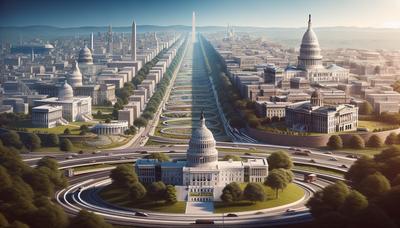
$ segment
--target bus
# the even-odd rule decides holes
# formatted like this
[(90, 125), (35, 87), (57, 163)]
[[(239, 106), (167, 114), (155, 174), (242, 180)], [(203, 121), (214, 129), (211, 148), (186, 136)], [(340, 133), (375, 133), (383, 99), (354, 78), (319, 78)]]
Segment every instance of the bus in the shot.
[(304, 182), (310, 183), (316, 181), (317, 179), (317, 175), (312, 173), (313, 174), (304, 174)]
[(197, 219), (196, 221), (195, 219), (195, 224), (207, 225), (208, 224), (215, 224), (213, 220), (203, 219)]

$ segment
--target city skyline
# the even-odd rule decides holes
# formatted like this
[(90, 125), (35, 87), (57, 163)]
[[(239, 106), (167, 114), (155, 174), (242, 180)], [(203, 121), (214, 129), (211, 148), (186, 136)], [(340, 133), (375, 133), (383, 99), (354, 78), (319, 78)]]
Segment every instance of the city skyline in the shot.
[[(194, 0), (188, 1), (175, 0), (167, 3), (158, 0), (149, 2), (120, 0), (111, 4), (106, 1), (88, 1), (82, 2), (74, 1), (56, 1), (42, 0), (33, 2), (25, 1), (14, 2), (6, 0), (1, 0), (0, 5), (0, 26), (15, 26), (46, 25), (60, 27), (101, 26), (111, 24), (115, 26), (129, 26), (134, 17), (138, 25), (186, 25), (190, 26), (190, 17), (193, 10), (199, 17), (197, 26), (225, 26), (229, 24), (236, 26), (263, 27), (304, 27), (305, 16), (311, 13), (318, 22), (314, 27), (334, 27), (338, 26), (355, 27), (400, 28), (400, 19), (396, 14), (400, 9), (400, 3), (394, 0), (386, 0), (377, 2), (372, 0), (354, 0), (348, 1), (340, 0), (332, 2), (317, 2), (309, 0), (291, 1), (264, 1), (254, 0), (243, 2), (235, 0), (231, 1), (225, 0), (214, 2), (208, 0), (199, 2)], [(154, 7), (163, 3), (163, 7)], [(153, 15), (161, 15), (156, 17)]]

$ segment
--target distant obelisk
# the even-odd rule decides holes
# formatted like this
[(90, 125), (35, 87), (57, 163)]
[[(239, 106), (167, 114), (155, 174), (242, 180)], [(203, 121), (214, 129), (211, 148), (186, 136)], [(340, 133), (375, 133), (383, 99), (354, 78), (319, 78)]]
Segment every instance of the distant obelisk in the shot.
[(194, 44), (195, 40), (195, 34), (196, 36), (195, 32), (196, 34), (195, 23), (195, 13), (193, 10), (192, 19), (192, 41)]
[(90, 40), (90, 48), (93, 54), (94, 48), (94, 37), (93, 33), (91, 33)]
[(113, 38), (112, 27), (113, 26), (109, 25), (108, 36), (108, 53), (111, 54), (113, 53)]
[(136, 52), (136, 25), (135, 20), (133, 20), (132, 27), (131, 45), (132, 60), (135, 61), (137, 61)]

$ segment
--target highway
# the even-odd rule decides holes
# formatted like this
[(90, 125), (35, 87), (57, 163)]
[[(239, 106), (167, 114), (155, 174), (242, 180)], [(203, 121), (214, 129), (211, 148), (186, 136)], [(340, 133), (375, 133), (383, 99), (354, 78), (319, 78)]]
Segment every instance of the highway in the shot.
[[(81, 174), (69, 178), (70, 186), (56, 193), (56, 199), (69, 215), (75, 215), (82, 209), (90, 210), (102, 216), (111, 223), (121, 225), (132, 225), (142, 227), (198, 227), (194, 223), (196, 219), (200, 218), (212, 220), (216, 223), (212, 227), (260, 227), (298, 223), (309, 221), (312, 219), (308, 209), (304, 205), (314, 193), (337, 180), (342, 180), (342, 177), (325, 173), (316, 173), (318, 177), (317, 181), (310, 183), (302, 182), (304, 171), (294, 168), (295, 183), (304, 189), (305, 194), (303, 198), (291, 204), (269, 209), (236, 213), (239, 217), (227, 217), (223, 214), (201, 215), (177, 214), (148, 212), (149, 217), (139, 217), (134, 215), (135, 210), (111, 205), (100, 199), (97, 193), (105, 186), (111, 183), (109, 176), (111, 170), (105, 170)], [(182, 58), (173, 76), (164, 98), (155, 114), (155, 118), (148, 123), (147, 127), (140, 129), (136, 138), (124, 146), (113, 149), (93, 151), (80, 154), (74, 153), (33, 153), (21, 154), (22, 159), (30, 166), (35, 167), (38, 160), (48, 155), (57, 160), (61, 169), (70, 169), (78, 167), (102, 164), (108, 164), (133, 163), (138, 159), (151, 153), (159, 152), (166, 153), (174, 160), (181, 159), (186, 159), (187, 140), (152, 136), (162, 112), (166, 114), (171, 111), (165, 109), (178, 73), (185, 58)], [(257, 157), (266, 157), (274, 151), (283, 150), (289, 153), (295, 165), (305, 165), (334, 170), (343, 173), (352, 165), (355, 159), (349, 158), (344, 154), (332, 154), (309, 148), (291, 148), (283, 146), (260, 144), (240, 132), (233, 133), (235, 129), (230, 129), (228, 134), (232, 137), (234, 142), (217, 141), (217, 147), (220, 159), (229, 154), (233, 154), (248, 158)], [(149, 138), (155, 141), (167, 143), (167, 145), (143, 146)], [(175, 118), (164, 118), (166, 126), (174, 125)], [(310, 150), (309, 155), (299, 155), (296, 150)], [(216, 124), (217, 116), (210, 117), (210, 125)], [(214, 86), (211, 80), (211, 86), (215, 97), (216, 96)], [(188, 49), (189, 41), (185, 46), (184, 55)], [(286, 212), (290, 208), (296, 212)], [(172, 95), (179, 98), (177, 94)], [(211, 113), (217, 114), (215, 110)]]
[[(222, 214), (204, 215), (190, 215), (163, 213), (145, 212), (150, 216), (145, 218), (134, 216), (136, 210), (119, 207), (107, 204), (99, 198), (97, 193), (104, 186), (110, 183), (109, 175), (109, 171), (105, 171), (94, 174), (87, 174), (83, 180), (81, 177), (72, 179), (70, 187), (57, 193), (57, 201), (65, 208), (68, 213), (73, 214), (77, 213), (82, 208), (95, 212), (105, 217), (106, 220), (118, 225), (132, 225), (144, 227), (187, 227), (192, 226), (196, 219), (209, 219), (215, 222), (214, 227), (222, 227), (222, 225), (229, 227), (262, 227), (267, 225), (288, 224), (309, 221), (311, 218), (307, 208), (304, 207), (304, 203), (311, 197), (314, 192), (333, 182), (322, 179), (320, 179), (310, 184), (301, 182), (302, 176), (297, 174), (295, 182), (303, 188), (305, 192), (305, 197), (293, 204), (266, 210), (236, 213), (239, 217), (227, 217)], [(289, 208), (296, 212), (285, 212)]]

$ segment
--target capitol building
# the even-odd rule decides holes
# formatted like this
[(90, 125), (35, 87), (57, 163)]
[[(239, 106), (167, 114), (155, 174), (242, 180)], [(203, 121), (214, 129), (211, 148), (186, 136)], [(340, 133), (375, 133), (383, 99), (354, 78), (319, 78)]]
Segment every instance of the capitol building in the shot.
[(240, 183), (247, 182), (258, 182), (263, 183), (268, 175), (268, 164), (266, 158), (251, 158), (241, 161), (218, 161), (218, 152), (216, 148), (216, 142), (212, 133), (206, 126), (203, 112), (200, 119), (200, 126), (193, 130), (187, 152), (187, 161), (182, 161), (160, 162), (155, 159), (140, 159), (136, 162), (135, 167), (138, 177), (142, 183), (151, 183), (157, 181), (162, 181), (166, 184), (175, 185), (179, 190), (178, 199), (189, 201), (219, 201), (224, 186), (232, 182), (236, 182)]
[[(59, 88), (58, 97), (52, 97), (40, 100), (34, 100), (34, 108), (32, 108), (32, 124), (38, 127), (50, 128), (59, 125), (64, 125), (70, 122), (79, 121), (87, 122), (92, 120), (92, 98), (89, 96), (74, 96), (74, 91), (71, 85), (68, 84), (67, 79), (63, 85)], [(70, 81), (77, 83), (81, 83), (81, 81), (73, 75)]]
[(268, 66), (265, 72), (265, 78), (267, 83), (271, 83), (278, 85), (293, 78), (303, 78), (308, 80), (311, 84), (330, 83), (347, 82), (349, 75), (349, 70), (333, 64), (326, 67), (322, 65), (322, 59), (321, 50), (318, 39), (312, 27), (311, 15), (309, 15), (308, 27), (302, 38), (300, 49), (300, 53), (298, 57), (298, 62), (297, 67), (289, 66), (283, 70), (274, 66)]
[(286, 114), (285, 121), (288, 128), (295, 131), (306, 132), (331, 133), (349, 131), (356, 131), (358, 126), (358, 107), (349, 104), (331, 105), (324, 105), (323, 100), (323, 96), (319, 89), (317, 89), (312, 93), (310, 101), (307, 101), (295, 103), (286, 107)]

